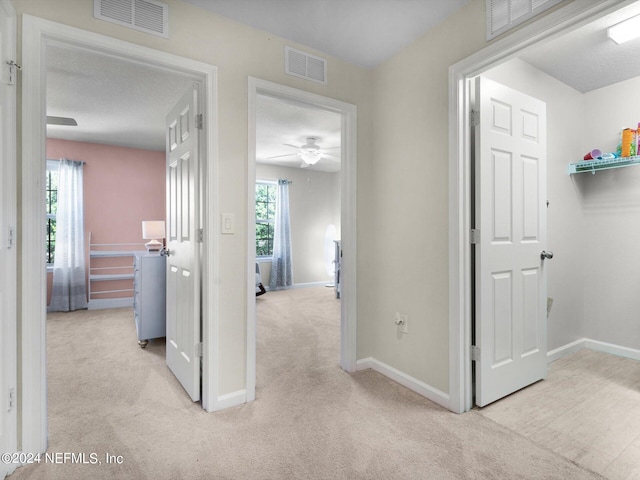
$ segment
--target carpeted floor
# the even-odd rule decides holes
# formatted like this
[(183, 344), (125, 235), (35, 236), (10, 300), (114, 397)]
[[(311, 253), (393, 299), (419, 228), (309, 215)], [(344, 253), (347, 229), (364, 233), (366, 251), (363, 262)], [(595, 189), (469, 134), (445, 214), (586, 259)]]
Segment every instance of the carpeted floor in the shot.
[[(70, 315), (51, 315), (48, 320), (48, 353), (50, 454), (84, 453), (89, 462), (93, 452), (102, 464), (44, 463), (19, 468), (9, 479), (231, 479), (236, 480), (265, 479), (556, 479), (561, 480), (602, 478), (473, 411), (462, 415), (453, 414), (371, 370), (350, 375), (339, 369), (339, 306), (330, 289), (322, 287), (271, 292), (257, 298), (258, 324), (258, 385), (256, 402), (209, 415), (190, 400), (164, 364), (164, 345), (153, 340), (144, 351), (137, 346), (132, 315), (129, 309), (77, 312)], [(121, 456), (123, 462), (106, 464), (106, 455)]]

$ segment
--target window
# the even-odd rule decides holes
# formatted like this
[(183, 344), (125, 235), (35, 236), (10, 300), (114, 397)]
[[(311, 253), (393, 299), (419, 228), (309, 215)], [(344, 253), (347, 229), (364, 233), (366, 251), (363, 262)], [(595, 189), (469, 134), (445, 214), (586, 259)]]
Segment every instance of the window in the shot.
[(58, 166), (57, 162), (51, 161), (47, 161), (47, 165), (45, 182), (46, 194), (46, 243), (45, 247), (46, 251), (46, 260), (47, 264), (53, 264), (54, 260), (55, 248), (56, 223), (58, 184)]
[(277, 191), (277, 182), (256, 181), (256, 200), (255, 204), (256, 216), (256, 257), (271, 257), (273, 253), (273, 241)]

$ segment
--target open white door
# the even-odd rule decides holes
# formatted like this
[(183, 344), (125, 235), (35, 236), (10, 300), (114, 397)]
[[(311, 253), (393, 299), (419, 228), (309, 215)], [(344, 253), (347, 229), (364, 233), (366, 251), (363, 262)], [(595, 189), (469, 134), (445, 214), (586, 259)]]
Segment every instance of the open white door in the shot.
[(194, 85), (182, 98), (167, 117), (167, 178), (166, 201), (167, 228), (166, 241), (167, 269), (166, 298), (167, 302), (166, 359), (168, 366), (194, 401), (200, 400), (201, 368), (201, 322), (199, 236), (199, 183), (198, 179), (199, 165), (199, 146), (197, 118), (198, 100), (198, 86)]
[(484, 78), (478, 78), (476, 84), (476, 103), (479, 107), (479, 123), (476, 129), (475, 176), (476, 187), (475, 224), (479, 232), (479, 241), (476, 245), (475, 286), (476, 405), (483, 406), (546, 377), (547, 360), (546, 349), (546, 276), (542, 254), (546, 247), (546, 103)]
[[(17, 67), (8, 65), (15, 60), (15, 22), (16, 14), (10, 1), (0, 0), (0, 63), (1, 67), (0, 90), (0, 235), (0, 305), (0, 401), (0, 452), (17, 453), (17, 356), (16, 309), (17, 305), (16, 286), (17, 282), (16, 269), (17, 262), (15, 238), (16, 220), (16, 189), (17, 183), (16, 160), (16, 84)], [(0, 479), (12, 472), (17, 464), (3, 461), (0, 465)]]

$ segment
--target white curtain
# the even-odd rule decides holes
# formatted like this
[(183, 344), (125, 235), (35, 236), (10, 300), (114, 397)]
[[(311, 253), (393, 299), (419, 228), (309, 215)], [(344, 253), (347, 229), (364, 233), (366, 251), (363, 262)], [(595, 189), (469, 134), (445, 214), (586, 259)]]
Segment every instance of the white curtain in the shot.
[(275, 289), (293, 285), (291, 243), (290, 226), (288, 180), (278, 180), (274, 233), (274, 241), (270, 283), (269, 285), (271, 289)]
[(53, 273), (53, 286), (50, 307), (51, 311), (71, 311), (87, 308), (86, 287), (86, 277), (83, 205), (83, 162), (61, 159), (59, 173), (56, 222), (56, 239)]

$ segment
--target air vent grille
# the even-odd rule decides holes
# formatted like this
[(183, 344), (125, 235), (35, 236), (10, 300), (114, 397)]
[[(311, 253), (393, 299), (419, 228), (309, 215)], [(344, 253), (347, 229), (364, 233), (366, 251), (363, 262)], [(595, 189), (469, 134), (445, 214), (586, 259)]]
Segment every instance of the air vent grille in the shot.
[(285, 46), (285, 72), (290, 75), (324, 84), (327, 84), (327, 64), (326, 59), (308, 54), (308, 53)]
[(94, 0), (94, 17), (100, 19), (131, 28), (140, 31), (163, 37), (168, 39), (168, 5), (156, 0)]
[(487, 8), (487, 41), (492, 39), (510, 30), (516, 26), (536, 16), (561, 2), (563, 0), (486, 0)]

